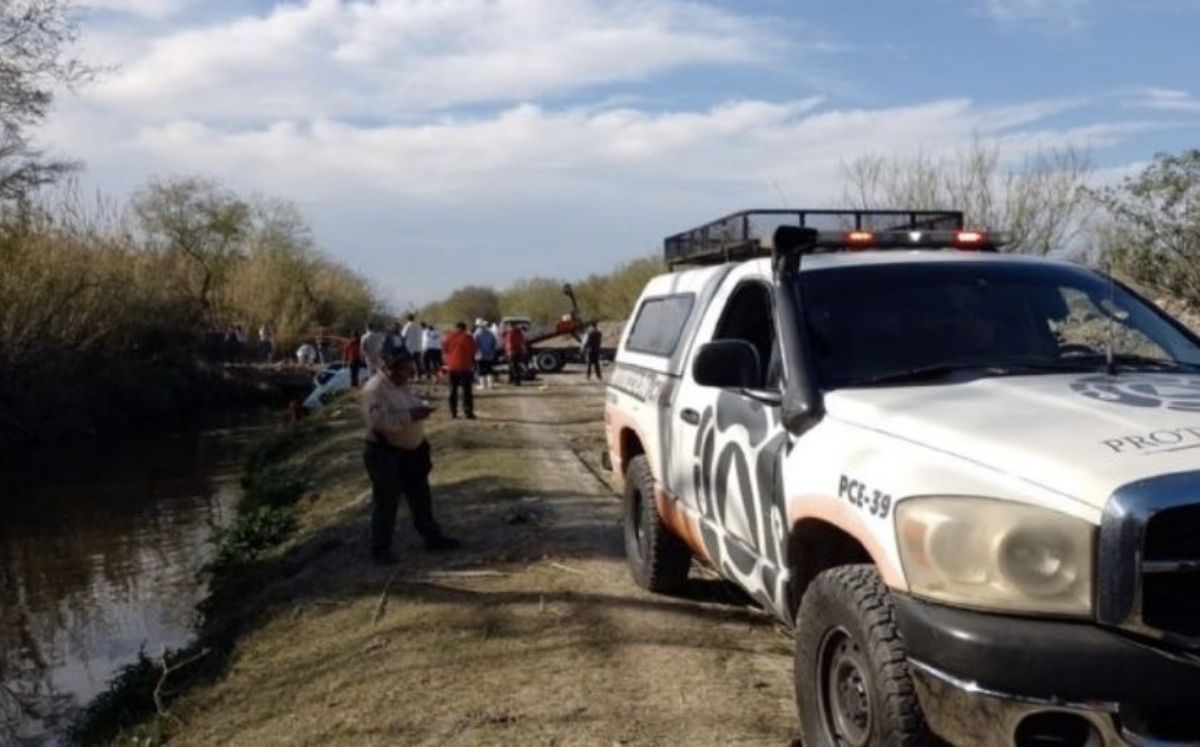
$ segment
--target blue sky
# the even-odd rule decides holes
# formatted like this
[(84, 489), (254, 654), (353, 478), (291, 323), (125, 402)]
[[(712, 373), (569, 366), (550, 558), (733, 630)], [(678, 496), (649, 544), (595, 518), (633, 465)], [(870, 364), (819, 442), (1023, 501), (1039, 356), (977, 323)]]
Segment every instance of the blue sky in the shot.
[(62, 97), (42, 136), (48, 148), (86, 161), (85, 184), (119, 197), (154, 176), (205, 175), (241, 190), (294, 200), (313, 223), (319, 244), (369, 277), (394, 304), (421, 303), (465, 283), (503, 284), (535, 274), (574, 278), (656, 250), (663, 235), (739, 208), (834, 204), (842, 188), (840, 165), (864, 154), (951, 156), (979, 137), (1015, 164), (1041, 146), (1088, 148), (1100, 182), (1115, 180), (1159, 152), (1198, 146), (1200, 131), (1200, 0), (872, 0), (835, 2), (635, 0), (422, 0), (253, 2), (221, 0), (92, 0), (84, 10), (83, 53), (115, 69), (98, 84)]

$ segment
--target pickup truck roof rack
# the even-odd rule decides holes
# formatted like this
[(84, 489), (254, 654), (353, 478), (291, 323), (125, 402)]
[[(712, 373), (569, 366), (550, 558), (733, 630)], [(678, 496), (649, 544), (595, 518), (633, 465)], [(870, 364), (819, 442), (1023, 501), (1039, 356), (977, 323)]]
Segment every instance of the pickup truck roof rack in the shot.
[(931, 248), (994, 249), (998, 242), (982, 231), (965, 231), (962, 211), (806, 209), (802, 210), (760, 209), (737, 212), (690, 230), (667, 237), (664, 241), (664, 253), (667, 266), (719, 264), (770, 255), (775, 230), (782, 226), (817, 229), (817, 239), (804, 253), (866, 249)]

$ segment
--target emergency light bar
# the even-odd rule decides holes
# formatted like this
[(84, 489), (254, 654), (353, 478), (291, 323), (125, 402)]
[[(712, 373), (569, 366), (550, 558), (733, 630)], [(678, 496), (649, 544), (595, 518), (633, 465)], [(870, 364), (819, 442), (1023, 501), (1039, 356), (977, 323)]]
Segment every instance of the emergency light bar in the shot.
[(787, 228), (815, 229), (804, 234), (814, 239), (797, 248), (804, 254), (844, 251), (895, 249), (950, 249), (992, 251), (1004, 242), (1003, 237), (980, 230), (965, 230), (963, 215), (960, 211), (877, 210), (751, 210), (733, 214), (691, 230), (668, 237), (664, 242), (664, 255), (669, 267), (681, 264), (715, 264), (771, 255), (776, 229)]
[[(845, 232), (823, 231), (816, 232), (814, 240), (800, 247), (801, 253), (810, 254), (843, 251), (914, 249), (955, 249), (972, 251), (994, 251), (1006, 242), (1006, 236), (979, 230), (959, 230), (915, 231), (853, 231)], [(775, 246), (774, 238), (760, 241), (760, 247), (766, 252)]]

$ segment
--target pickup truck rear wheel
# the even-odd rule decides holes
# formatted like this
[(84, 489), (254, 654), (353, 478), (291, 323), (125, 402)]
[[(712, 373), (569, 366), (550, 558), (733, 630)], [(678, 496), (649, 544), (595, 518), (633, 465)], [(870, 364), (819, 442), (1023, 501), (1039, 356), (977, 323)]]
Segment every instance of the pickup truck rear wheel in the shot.
[(691, 558), (688, 547), (666, 527), (657, 510), (654, 495), (654, 479), (645, 456), (637, 456), (631, 460), (626, 475), (624, 529), (626, 553), (631, 574), (638, 585), (653, 592), (666, 593), (679, 589), (687, 579)]
[(817, 576), (805, 593), (796, 620), (794, 679), (804, 744), (840, 747), (882, 747), (886, 745), (928, 745), (931, 741), (908, 670), (906, 648), (900, 636), (891, 599), (876, 570), (871, 565), (851, 565), (831, 569)]

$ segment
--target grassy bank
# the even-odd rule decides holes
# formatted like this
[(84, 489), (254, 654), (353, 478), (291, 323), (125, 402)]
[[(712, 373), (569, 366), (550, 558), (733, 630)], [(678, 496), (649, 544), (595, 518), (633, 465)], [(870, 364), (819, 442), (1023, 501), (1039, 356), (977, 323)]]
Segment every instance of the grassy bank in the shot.
[[(272, 438), (251, 460), (251, 474), (259, 474), (255, 508), (283, 506), (296, 529), (279, 545), (290, 521), (254, 520), (256, 527), (226, 535), (231, 563), (218, 569), (198, 648), (169, 657), (169, 662), (185, 661), (207, 646), (208, 654), (169, 676), (163, 702), (171, 717), (156, 716), (152, 695), (162, 667), (143, 664), (141, 685), (113, 698), (87, 735), (94, 741), (170, 740), (173, 745), (246, 744), (641, 744), (704, 743), (780, 744), (793, 729), (787, 644), (764, 613), (746, 608), (745, 597), (698, 573), (679, 599), (649, 595), (633, 587), (624, 565), (619, 504), (597, 471), (603, 436), (603, 389), (566, 375), (546, 378), (546, 387), (505, 388), (479, 395), (477, 421), (449, 420), (442, 409), (430, 422), (435, 513), (447, 531), (465, 542), (462, 550), (445, 554), (424, 552), (402, 509), (397, 535), (398, 567), (380, 568), (367, 560), (368, 486), (361, 463), (361, 429), (354, 401), (338, 402), (318, 419)], [(732, 693), (728, 682), (754, 683)]]
[[(91, 704), (73, 735), (80, 743), (144, 745), (172, 741), (187, 733), (187, 705), (181, 713), (175, 704), (182, 695), (216, 687), (237, 665), (239, 647), (258, 630), (282, 618), (291, 620), (310, 604), (321, 605), (328, 586), (344, 588), (342, 573), (370, 578), (374, 596), (389, 572), (369, 565), (365, 553), (366, 512), (370, 488), (361, 464), (361, 428), (356, 395), (349, 395), (307, 420), (284, 425), (262, 438), (247, 454), (242, 480), (243, 493), (234, 524), (214, 535), (214, 558), (206, 570), (211, 576), (209, 596), (200, 608), (202, 619), (195, 642), (185, 649), (165, 652), (150, 649), (113, 681), (109, 690)], [(434, 480), (440, 508), (448, 485), (456, 495), (486, 504), (496, 501), (513, 508), (511, 519), (518, 525), (531, 517), (521, 512), (521, 499), (544, 489), (530, 472), (530, 454), (524, 446), (510, 442), (514, 422), (496, 422), (465, 430), (441, 414), (429, 423), (428, 434), (437, 456)], [(495, 413), (512, 413), (513, 406), (497, 395), (487, 407)], [(594, 429), (600, 411), (594, 402), (579, 413)], [(402, 507), (399, 534), (411, 534)], [(468, 511), (483, 523), (484, 506)], [(465, 517), (461, 511), (450, 523), (460, 529)], [(163, 681), (163, 670), (186, 663)], [(600, 442), (591, 433), (589, 449)], [(319, 595), (308, 584), (320, 584)]]

